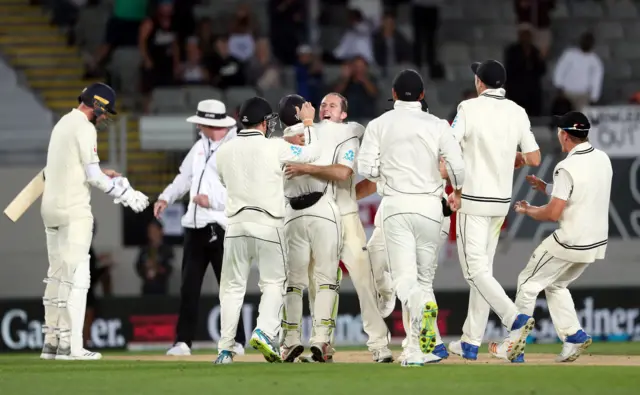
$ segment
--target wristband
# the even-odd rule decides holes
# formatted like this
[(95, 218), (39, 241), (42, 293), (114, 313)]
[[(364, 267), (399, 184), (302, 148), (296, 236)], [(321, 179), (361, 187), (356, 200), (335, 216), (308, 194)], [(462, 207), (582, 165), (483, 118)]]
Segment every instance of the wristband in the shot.
[(312, 126), (313, 124), (313, 119), (304, 119), (303, 122), (304, 126)]

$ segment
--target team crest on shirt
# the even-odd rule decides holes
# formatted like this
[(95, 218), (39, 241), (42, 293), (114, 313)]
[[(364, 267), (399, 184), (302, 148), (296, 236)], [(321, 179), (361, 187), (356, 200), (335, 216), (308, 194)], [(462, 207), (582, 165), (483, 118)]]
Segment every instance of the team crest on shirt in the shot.
[(353, 161), (354, 159), (355, 154), (353, 150), (349, 150), (345, 153), (344, 158), (344, 159), (349, 161)]
[(300, 156), (302, 151), (301, 147), (295, 146), (291, 145), (293, 146), (290, 146), (292, 153), (296, 156)]

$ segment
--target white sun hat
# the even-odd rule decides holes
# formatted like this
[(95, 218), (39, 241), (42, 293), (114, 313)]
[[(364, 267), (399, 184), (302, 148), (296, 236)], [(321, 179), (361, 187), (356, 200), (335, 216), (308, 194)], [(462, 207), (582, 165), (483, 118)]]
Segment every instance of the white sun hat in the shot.
[(196, 115), (187, 118), (187, 122), (195, 124), (216, 127), (231, 127), (236, 125), (236, 120), (226, 114), (226, 108), (225, 104), (217, 100), (205, 100), (198, 103)]

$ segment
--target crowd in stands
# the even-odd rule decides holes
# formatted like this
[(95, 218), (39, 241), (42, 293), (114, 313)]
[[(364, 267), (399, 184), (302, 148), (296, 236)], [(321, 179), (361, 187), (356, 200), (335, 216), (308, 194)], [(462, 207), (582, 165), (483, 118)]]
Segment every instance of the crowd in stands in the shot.
[[(379, 95), (389, 95), (380, 91), (379, 77), (388, 77), (387, 70), (396, 65), (412, 64), (417, 68), (426, 67), (431, 80), (446, 79), (446, 65), (440, 63), (438, 33), (445, 0), (320, 0), (317, 24), (321, 27), (330, 23), (331, 9), (337, 5), (348, 6), (347, 27), (334, 50), (318, 50), (309, 21), (309, 2), (304, 0), (268, 0), (268, 32), (256, 20), (257, 12), (245, 4), (240, 5), (224, 27), (219, 26), (220, 20), (205, 17), (195, 20), (194, 9), (200, 0), (111, 0), (113, 7), (102, 44), (87, 60), (87, 77), (104, 76), (110, 53), (117, 47), (138, 47), (142, 58), (140, 91), (147, 97), (157, 87), (179, 84), (207, 85), (222, 89), (238, 86), (254, 86), (259, 93), (288, 87), (283, 76), (283, 67), (293, 67), (295, 87), (290, 87), (317, 105), (324, 93), (334, 89), (346, 96), (350, 103), (350, 116), (357, 119), (375, 117)], [(518, 41), (505, 48), (503, 61), (507, 70), (507, 96), (525, 108), (530, 116), (548, 115), (542, 104), (544, 99), (553, 101), (552, 112), (559, 113), (599, 101), (602, 89), (603, 62), (594, 52), (595, 40), (593, 34), (585, 33), (577, 47), (566, 48), (552, 71), (549, 66), (552, 40), (551, 27), (555, 0), (514, 0), (513, 5), (518, 25)], [(52, 0), (59, 5), (53, 15), (55, 22), (64, 26), (73, 26), (79, 7), (98, 7), (101, 0)], [(409, 38), (396, 24), (396, 14), (399, 6), (410, 2), (413, 39)], [(553, 98), (543, 98), (543, 79), (546, 73), (553, 73), (553, 86), (558, 90)], [(326, 64), (342, 66), (339, 78), (329, 78), (324, 72)], [(68, 29), (73, 43), (73, 29)]]

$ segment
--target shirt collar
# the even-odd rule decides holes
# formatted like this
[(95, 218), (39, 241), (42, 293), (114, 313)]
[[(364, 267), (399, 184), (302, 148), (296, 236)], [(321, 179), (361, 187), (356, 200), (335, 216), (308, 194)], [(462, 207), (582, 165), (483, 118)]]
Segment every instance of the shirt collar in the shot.
[(506, 91), (502, 88), (497, 88), (499, 89), (487, 89), (479, 96), (483, 96), (496, 99), (500, 99), (501, 100), (505, 98)]
[(265, 137), (265, 135), (260, 131), (256, 129), (244, 129), (237, 132), (237, 136), (240, 137), (247, 137), (260, 136)]
[(84, 112), (81, 111), (76, 108), (75, 108), (73, 109), (72, 109), (71, 113), (75, 114), (75, 116), (81, 117), (85, 120), (89, 122), (89, 120), (87, 116)]
[(396, 100), (394, 103), (394, 109), (414, 109), (420, 111), (421, 111), (422, 107), (422, 106), (421, 102), (417, 101), (406, 101)]
[(586, 154), (594, 151), (594, 149), (588, 140), (587, 142), (584, 142), (577, 145), (569, 152), (567, 156), (578, 155)]

